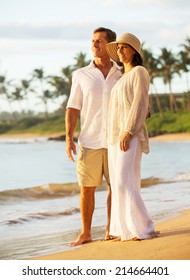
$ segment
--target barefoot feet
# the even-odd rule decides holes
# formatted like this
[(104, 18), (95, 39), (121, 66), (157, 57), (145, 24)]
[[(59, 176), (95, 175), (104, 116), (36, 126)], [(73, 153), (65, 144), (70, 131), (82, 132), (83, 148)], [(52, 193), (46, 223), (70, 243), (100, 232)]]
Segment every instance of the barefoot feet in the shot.
[(72, 247), (81, 245), (87, 243), (92, 242), (92, 239), (90, 235), (82, 234), (80, 234), (76, 240), (70, 243), (71, 248)]
[(105, 241), (112, 240), (118, 237), (116, 236), (110, 235), (108, 230), (106, 230), (105, 235), (104, 241), (105, 239)]

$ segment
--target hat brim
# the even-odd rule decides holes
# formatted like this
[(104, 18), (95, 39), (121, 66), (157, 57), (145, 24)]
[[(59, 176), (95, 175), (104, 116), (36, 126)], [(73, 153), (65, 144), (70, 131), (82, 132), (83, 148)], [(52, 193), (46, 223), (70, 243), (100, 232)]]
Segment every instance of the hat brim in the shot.
[[(118, 43), (122, 43), (126, 44), (125, 42), (121, 42), (116, 41), (108, 43), (106, 45), (106, 50), (110, 58), (117, 63), (118, 62), (120, 61), (118, 56), (117, 53), (117, 45)], [(142, 55), (141, 52), (140, 52), (134, 48), (137, 53), (139, 53), (139, 54), (141, 57), (142, 59)], [(131, 47), (133, 48), (132, 45)]]
[(118, 62), (119, 62), (119, 58), (117, 54), (117, 46), (118, 42), (116, 41), (112, 42), (111, 42), (107, 44), (106, 45), (106, 49), (109, 56), (113, 61)]

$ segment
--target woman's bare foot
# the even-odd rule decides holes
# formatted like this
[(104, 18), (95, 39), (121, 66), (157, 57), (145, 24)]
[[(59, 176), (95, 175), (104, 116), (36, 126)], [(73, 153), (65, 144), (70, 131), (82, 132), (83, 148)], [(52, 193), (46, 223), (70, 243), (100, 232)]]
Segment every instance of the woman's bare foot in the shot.
[(117, 237), (112, 240), (113, 242), (120, 241), (121, 241), (121, 237), (119, 236)]
[(90, 235), (80, 234), (78, 238), (74, 241), (70, 243), (71, 248), (72, 247), (81, 245), (87, 243), (92, 242), (92, 239)]
[(141, 241), (141, 239), (137, 237), (135, 237), (130, 240), (132, 241)]
[[(122, 240), (125, 242), (126, 241), (140, 241), (142, 240), (137, 237), (134, 237), (134, 238), (126, 240)], [(120, 236), (114, 239), (113, 238), (113, 242), (117, 241), (121, 241), (121, 237)]]
[(105, 236), (105, 240), (104, 238), (105, 241), (113, 240), (117, 238), (117, 237), (118, 236), (109, 235)]
[(110, 235), (108, 230), (106, 230), (105, 235), (104, 241), (105, 239), (105, 241), (112, 240), (118, 237), (116, 236)]

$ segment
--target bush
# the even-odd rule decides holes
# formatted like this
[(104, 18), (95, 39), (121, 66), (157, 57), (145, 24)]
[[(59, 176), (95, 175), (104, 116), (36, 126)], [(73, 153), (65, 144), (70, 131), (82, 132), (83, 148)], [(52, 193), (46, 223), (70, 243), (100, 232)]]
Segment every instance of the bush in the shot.
[(1, 122), (0, 125), (0, 134), (6, 133), (8, 131), (13, 127), (13, 124), (5, 122)]
[(190, 114), (185, 112), (177, 113), (165, 112), (162, 117), (157, 113), (153, 114), (152, 114), (151, 118), (146, 121), (149, 133), (152, 136), (167, 133), (175, 133), (186, 132), (190, 132)]
[(35, 117), (31, 117), (33, 118), (27, 118), (23, 119), (18, 122), (17, 127), (23, 129), (27, 129), (38, 124), (43, 122), (43, 119)]

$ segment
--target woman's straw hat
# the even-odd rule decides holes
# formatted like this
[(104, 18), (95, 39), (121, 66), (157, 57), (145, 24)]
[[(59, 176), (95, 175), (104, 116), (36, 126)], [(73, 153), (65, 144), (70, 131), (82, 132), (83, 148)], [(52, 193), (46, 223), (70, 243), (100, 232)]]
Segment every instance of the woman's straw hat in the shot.
[(140, 55), (142, 58), (141, 49), (141, 43), (138, 38), (134, 35), (130, 33), (123, 33), (125, 34), (121, 35), (117, 41), (111, 42), (106, 45), (106, 48), (107, 52), (111, 59), (112, 59), (116, 62), (119, 62), (119, 58), (117, 54), (117, 44), (120, 43), (127, 44), (134, 48)]

